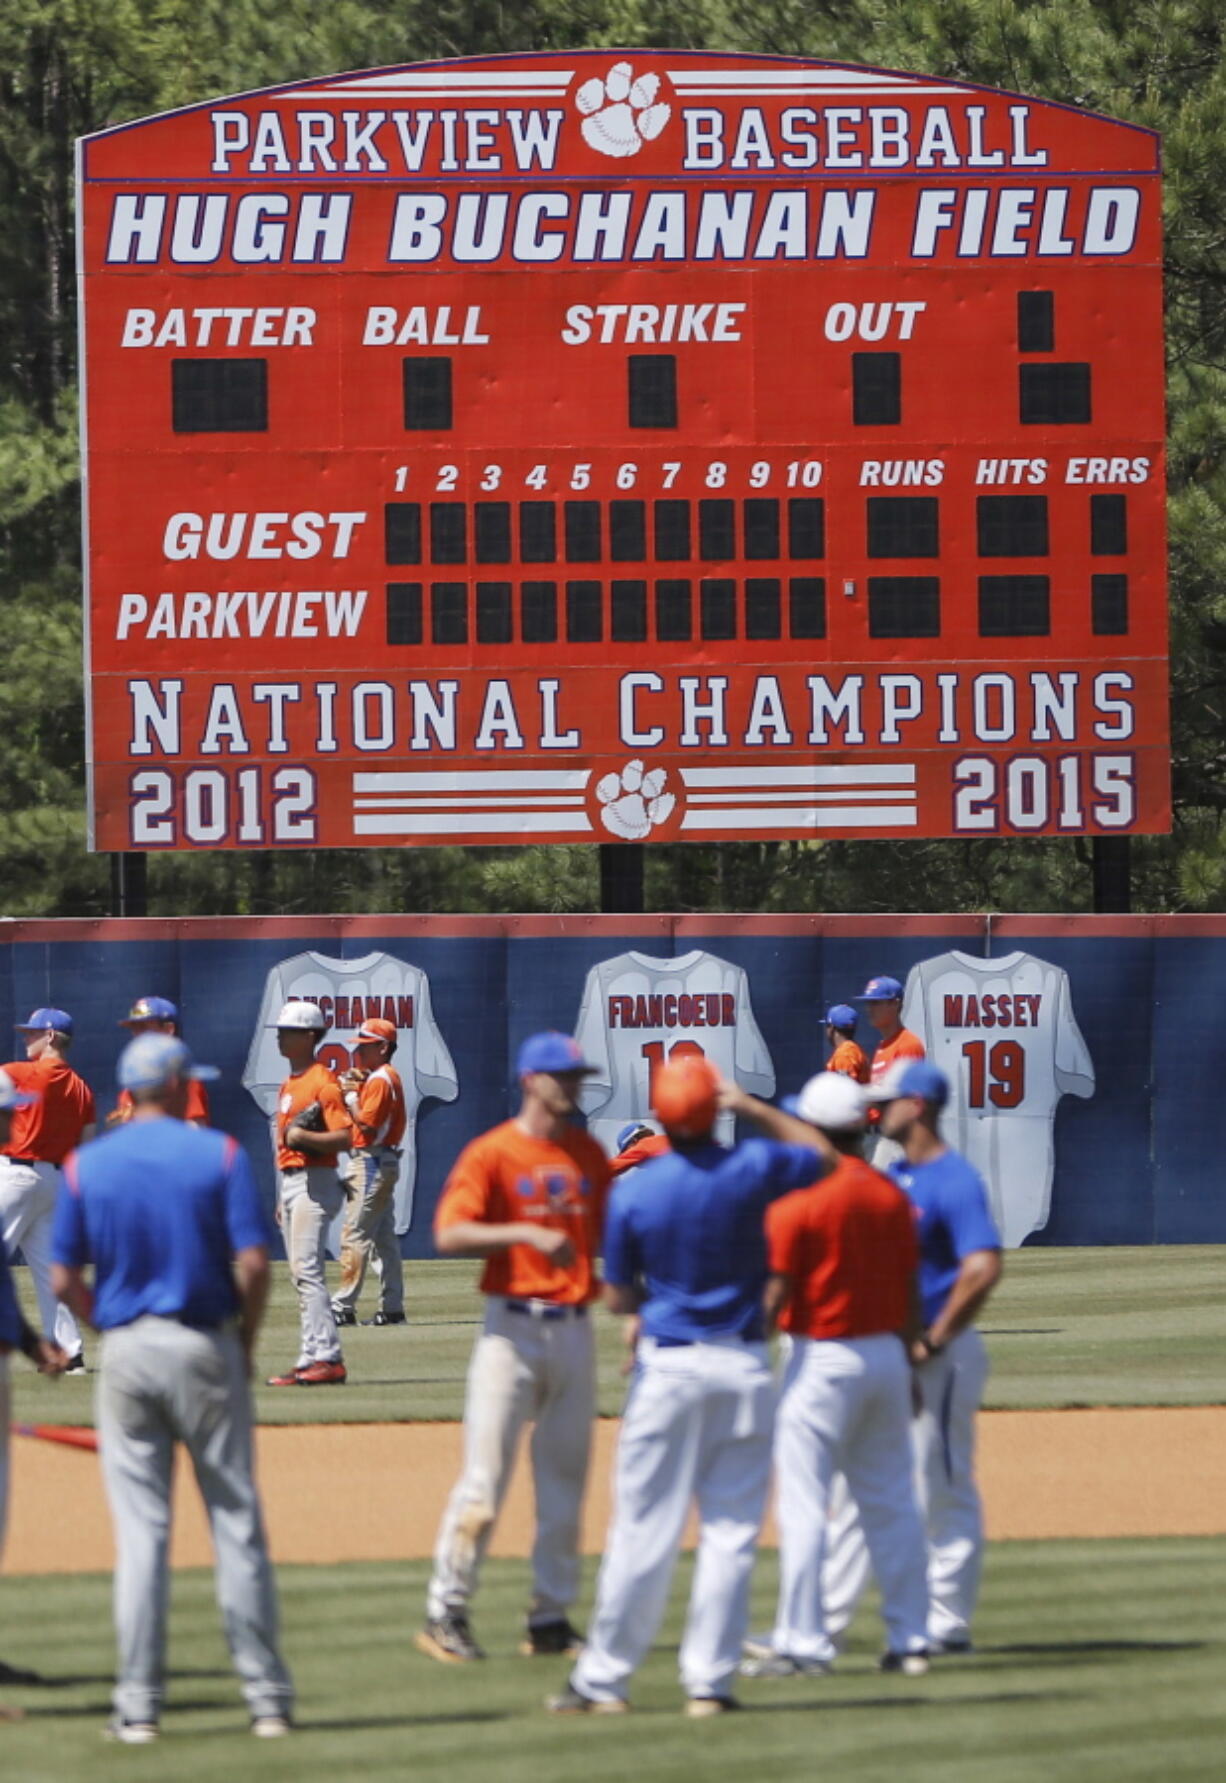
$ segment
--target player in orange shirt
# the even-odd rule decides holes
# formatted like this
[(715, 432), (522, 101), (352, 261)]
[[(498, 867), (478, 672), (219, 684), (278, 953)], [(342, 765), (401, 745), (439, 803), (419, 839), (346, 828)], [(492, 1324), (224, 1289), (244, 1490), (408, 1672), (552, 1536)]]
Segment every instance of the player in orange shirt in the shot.
[(537, 1525), (532, 1557), (533, 1587), (522, 1653), (551, 1656), (574, 1651), (580, 1639), (567, 1617), (580, 1587), (579, 1525), (595, 1405), (594, 1346), (588, 1307), (599, 1291), (595, 1268), (611, 1171), (604, 1152), (576, 1122), (581, 1078), (593, 1070), (571, 1036), (549, 1031), (526, 1039), (516, 1061), (522, 1096), (518, 1115), (468, 1144), (454, 1165), (435, 1214), (435, 1245), (444, 1256), (485, 1258), (479, 1289), (486, 1296), (484, 1324), (470, 1364), (465, 1409), (465, 1463), (441, 1522), (427, 1601), (427, 1621), (415, 1644), (436, 1659), (459, 1663), (484, 1657), (471, 1632), (467, 1610), (507, 1487), (522, 1425), (534, 1420), (531, 1448)]
[(825, 1016), (825, 1032), (827, 1044), (832, 1048), (825, 1069), (851, 1078), (860, 1085), (867, 1085), (870, 1080), (870, 1068), (867, 1056), (854, 1038), (858, 1018), (855, 1008), (847, 1004), (836, 1004), (828, 1009)]
[(308, 1386), (345, 1383), (347, 1376), (325, 1276), (327, 1231), (343, 1206), (344, 1192), (336, 1167), (337, 1156), (353, 1144), (351, 1124), (334, 1071), (315, 1060), (315, 1051), (328, 1024), (319, 1006), (296, 998), (284, 1004), (277, 1018), (278, 1047), (291, 1070), (280, 1091), (275, 1120), (279, 1182), (278, 1221), (284, 1232), (291, 1274), (299, 1298), (301, 1326), (300, 1354), (295, 1367), (268, 1379), (271, 1386)]
[[(863, 992), (851, 1000), (855, 1003), (863, 1003), (869, 1023), (877, 1032), (878, 1042), (871, 1061), (869, 1082), (873, 1088), (878, 1087), (894, 1064), (901, 1060), (925, 1058), (925, 1049), (921, 1040), (901, 1023), (903, 987), (897, 979), (887, 976), (876, 976), (869, 979)], [(902, 1156), (902, 1148), (897, 1142), (885, 1138), (879, 1133), (877, 1111), (873, 1108), (865, 1142), (865, 1155), (875, 1168), (882, 1170)]]
[[(135, 1000), (127, 1016), (117, 1024), (127, 1029), (133, 1037), (143, 1032), (160, 1032), (176, 1037), (180, 1036), (179, 1013), (175, 1004), (168, 999), (156, 996), (144, 996)], [(210, 1125), (210, 1109), (207, 1092), (202, 1082), (189, 1080), (184, 1118), (187, 1124), (203, 1127)], [(125, 1123), (132, 1118), (134, 1106), (131, 1092), (121, 1088), (114, 1111), (107, 1118), (107, 1127)]]
[(616, 1137), (616, 1154), (610, 1161), (610, 1169), (615, 1178), (668, 1151), (671, 1145), (668, 1137), (646, 1121), (631, 1121), (621, 1128)]
[(354, 1142), (345, 1176), (348, 1212), (342, 1237), (340, 1260), (340, 1287), (331, 1304), (338, 1326), (356, 1323), (355, 1309), (369, 1263), (373, 1263), (380, 1286), (380, 1307), (365, 1324), (380, 1327), (405, 1324), (403, 1264), (395, 1229), (393, 1197), (400, 1166), (402, 1142), (407, 1120), (403, 1081), (390, 1062), (397, 1045), (397, 1029), (390, 1020), (370, 1018), (359, 1028), (354, 1048), (356, 1067), (340, 1077), (345, 1105), (352, 1122)]
[(826, 1072), (808, 1081), (797, 1103), (797, 1114), (822, 1131), (842, 1157), (821, 1183), (789, 1194), (768, 1207), (766, 1221), (770, 1271), (765, 1300), (767, 1313), (792, 1339), (779, 1405), (774, 1449), (780, 1537), (780, 1590), (774, 1630), (747, 1643), (743, 1674), (765, 1678), (826, 1672), (835, 1657), (822, 1616), (821, 1585), (830, 1489), (837, 1473), (844, 1473), (861, 1511), (881, 1590), (888, 1642), (881, 1669), (915, 1674), (927, 1669), (927, 1586), (924, 1530), (911, 1479), (909, 1346), (922, 1327), (916, 1283), (918, 1245), (911, 1205), (902, 1190), (856, 1155), (868, 1111), (863, 1089), (844, 1076)]
[(31, 1094), (36, 1100), (13, 1111), (10, 1134), (0, 1147), (0, 1226), (9, 1258), (20, 1247), (31, 1270), (44, 1332), (68, 1355), (68, 1371), (79, 1372), (85, 1369), (81, 1331), (70, 1310), (57, 1302), (50, 1285), (52, 1220), (64, 1158), (95, 1131), (96, 1109), (93, 1093), (66, 1061), (75, 1030), (71, 1015), (56, 1007), (41, 1007), (17, 1028), (25, 1038), (26, 1058), (4, 1067), (19, 1090)]

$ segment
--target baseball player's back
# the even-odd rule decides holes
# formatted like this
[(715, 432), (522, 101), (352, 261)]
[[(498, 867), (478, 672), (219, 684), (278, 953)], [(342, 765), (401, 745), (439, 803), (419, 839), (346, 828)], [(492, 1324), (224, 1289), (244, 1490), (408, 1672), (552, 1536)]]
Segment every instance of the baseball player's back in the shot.
[(786, 1260), (791, 1293), (779, 1312), (778, 1326), (789, 1333), (814, 1339), (851, 1338), (903, 1331), (911, 1313), (911, 1286), (917, 1260), (917, 1244), (910, 1201), (893, 1181), (858, 1158), (848, 1155), (816, 1186), (795, 1191), (769, 1207), (767, 1229), (773, 1267)]
[(870, 1081), (870, 1067), (868, 1057), (856, 1041), (845, 1038), (836, 1046), (826, 1066), (828, 1071), (848, 1076), (858, 1083), (866, 1086)]

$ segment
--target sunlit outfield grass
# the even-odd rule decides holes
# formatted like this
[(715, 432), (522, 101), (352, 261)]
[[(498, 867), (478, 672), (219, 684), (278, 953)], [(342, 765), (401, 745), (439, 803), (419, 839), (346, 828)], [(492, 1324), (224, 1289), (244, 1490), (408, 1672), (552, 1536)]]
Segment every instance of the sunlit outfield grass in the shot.
[[(541, 1698), (564, 1678), (564, 1664), (514, 1656), (527, 1579), (521, 1562), (492, 1565), (477, 1602), (473, 1623), (492, 1657), (479, 1667), (441, 1666), (412, 1651), (410, 1640), (425, 1586), (422, 1563), (281, 1569), (286, 1648), (299, 1688), (301, 1731), (285, 1742), (252, 1741), (220, 1636), (208, 1572), (178, 1573), (173, 1582), (169, 1700), (158, 1745), (137, 1750), (101, 1744), (113, 1660), (106, 1576), (0, 1579), (0, 1655), (46, 1671), (44, 1687), (0, 1688), (0, 1700), (26, 1707), (25, 1722), (0, 1725), (0, 1775), (9, 1783), (59, 1783), (78, 1776), (202, 1783), (319, 1779), (430, 1783), (625, 1783), (736, 1783), (824, 1778), (853, 1783), (1166, 1783), (1168, 1779), (1218, 1779), (1223, 1771), (1221, 1700), (1226, 1544), (1216, 1540), (1004, 1544), (990, 1551), (974, 1656), (938, 1665), (925, 1680), (881, 1676), (874, 1670), (880, 1627), (866, 1605), (834, 1677), (742, 1684), (743, 1714), (697, 1724), (680, 1716), (675, 1653), (690, 1565), (681, 1563), (668, 1622), (634, 1685), (630, 1717), (555, 1720), (541, 1712)], [(763, 1555), (755, 1585), (755, 1623), (768, 1620), (774, 1592), (774, 1556)]]
[[(1226, 1246), (1024, 1250), (1008, 1254), (1005, 1277), (982, 1320), (993, 1363), (987, 1405), (1018, 1408), (1090, 1405), (1186, 1405), (1226, 1403)], [(342, 1389), (258, 1390), (259, 1416), (264, 1423), (452, 1419), (461, 1415), (465, 1372), (481, 1313), (476, 1264), (419, 1261), (407, 1265), (408, 1326), (343, 1331), (350, 1381)], [(87, 1422), (93, 1417), (89, 1376), (45, 1382), (15, 1361), (16, 1417), (30, 1421)], [(296, 1299), (284, 1264), (279, 1264), (260, 1352), (260, 1376), (281, 1371), (296, 1359), (298, 1330)], [(617, 1322), (601, 1312), (596, 1315), (600, 1362), (600, 1410), (606, 1416), (619, 1412), (624, 1392)], [(34, 1310), (25, 1269), (15, 1272), (25, 1304)], [(372, 1283), (358, 1315), (369, 1316), (376, 1304)]]

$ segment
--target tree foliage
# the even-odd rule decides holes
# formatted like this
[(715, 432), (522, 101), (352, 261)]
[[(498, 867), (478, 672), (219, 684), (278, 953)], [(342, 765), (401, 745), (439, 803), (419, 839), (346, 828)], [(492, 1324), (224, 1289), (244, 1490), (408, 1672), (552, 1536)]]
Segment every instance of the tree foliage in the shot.
[[(72, 187), (73, 139), (92, 130), (209, 97), (345, 69), (484, 52), (631, 44), (814, 55), (979, 81), (1099, 110), (1162, 131), (1165, 147), (1175, 832), (1134, 843), (1134, 899), (1148, 909), (1226, 908), (1226, 233), (1220, 192), (1226, 152), (1226, 14), (1217, 0), (688, 0), (398, 0), (106, 0), (11, 0), (0, 13), (0, 602), (9, 656), (0, 701), (9, 748), (0, 771), (0, 907), (10, 913), (98, 913), (108, 908), (108, 863), (85, 852)], [(780, 909), (1078, 909), (1090, 906), (1089, 850), (1083, 842), (827, 842), (665, 846), (649, 852), (646, 883), (652, 907)], [(332, 909), (586, 909), (598, 898), (594, 849), (378, 850), (268, 856), (190, 854), (150, 862), (151, 910), (163, 913)]]

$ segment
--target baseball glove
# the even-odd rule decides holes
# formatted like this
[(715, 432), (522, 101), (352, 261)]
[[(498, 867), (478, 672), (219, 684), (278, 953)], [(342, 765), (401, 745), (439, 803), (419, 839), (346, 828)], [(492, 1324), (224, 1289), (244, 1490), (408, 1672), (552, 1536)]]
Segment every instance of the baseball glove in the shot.
[(315, 1101), (293, 1116), (289, 1124), (307, 1132), (320, 1133), (327, 1131), (326, 1122), (320, 1101)]

